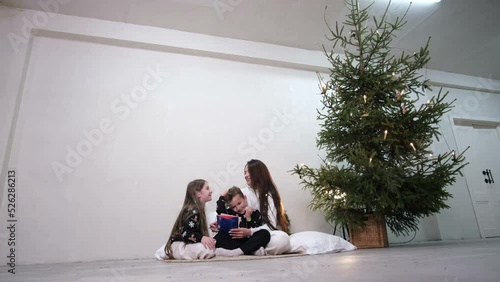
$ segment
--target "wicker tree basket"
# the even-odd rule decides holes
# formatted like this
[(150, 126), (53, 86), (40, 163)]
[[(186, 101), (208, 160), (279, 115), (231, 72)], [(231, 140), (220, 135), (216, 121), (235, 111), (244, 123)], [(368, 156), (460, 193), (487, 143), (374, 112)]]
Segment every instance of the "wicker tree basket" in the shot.
[(366, 228), (359, 228), (355, 229), (349, 228), (349, 232), (350, 242), (358, 248), (362, 249), (365, 248), (381, 248), (389, 246), (385, 219), (383, 215), (367, 214)]

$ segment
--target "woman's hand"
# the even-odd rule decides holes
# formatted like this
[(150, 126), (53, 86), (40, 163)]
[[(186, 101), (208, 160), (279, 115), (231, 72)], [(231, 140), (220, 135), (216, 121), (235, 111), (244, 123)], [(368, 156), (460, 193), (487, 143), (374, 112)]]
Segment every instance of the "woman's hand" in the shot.
[(205, 247), (205, 248), (213, 250), (215, 249), (216, 240), (213, 238), (207, 236), (203, 236), (201, 240), (201, 242)]
[(234, 228), (229, 231), (231, 238), (236, 239), (240, 239), (245, 238), (251, 236), (251, 230), (247, 228)]
[(218, 227), (217, 222), (214, 222), (210, 223), (210, 230), (213, 232), (217, 232), (219, 231)]

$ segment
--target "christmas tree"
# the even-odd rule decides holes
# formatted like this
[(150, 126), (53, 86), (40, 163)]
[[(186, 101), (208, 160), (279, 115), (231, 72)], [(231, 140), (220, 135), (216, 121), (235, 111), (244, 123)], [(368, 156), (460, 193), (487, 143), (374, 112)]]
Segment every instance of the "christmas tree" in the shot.
[[(384, 216), (388, 226), (396, 235), (407, 234), (418, 229), (419, 219), (436, 213), (447, 207), (446, 200), (452, 196), (445, 188), (455, 182), (455, 177), (465, 165), (463, 153), (457, 156), (452, 150), (434, 156), (430, 149), (434, 138), (439, 139), (440, 133), (438, 124), (444, 114), (451, 110), (453, 102), (444, 102), (448, 93), (441, 92), (426, 102), (422, 102), (428, 82), (418, 73), (429, 61), (429, 41), (416, 52), (395, 52), (391, 46), (395, 33), (405, 25), (405, 14), (391, 22), (387, 19), (389, 4), (383, 15), (378, 18), (369, 16), (370, 7), (360, 8), (357, 0), (347, 0), (346, 4), (350, 12), (341, 28), (337, 22), (335, 28), (330, 27), (332, 50), (323, 49), (331, 64), (329, 79), (323, 79), (319, 74), (322, 108), (317, 110), (321, 128), (317, 140), (317, 147), (327, 152), (318, 169), (298, 164), (291, 173), (300, 175), (304, 189), (309, 189), (313, 197), (310, 207), (323, 212), (327, 221), (337, 224), (347, 224), (354, 228), (363, 227), (366, 213)], [(340, 45), (345, 54), (340, 55), (332, 51)]]

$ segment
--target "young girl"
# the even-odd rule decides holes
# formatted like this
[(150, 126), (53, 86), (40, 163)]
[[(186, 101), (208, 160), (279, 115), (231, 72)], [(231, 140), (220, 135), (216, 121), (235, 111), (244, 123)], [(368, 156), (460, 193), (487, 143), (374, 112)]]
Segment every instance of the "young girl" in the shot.
[(215, 240), (209, 236), (208, 227), (206, 221), (205, 208), (205, 203), (212, 201), (212, 192), (205, 180), (199, 179), (190, 182), (187, 187), (184, 203), (182, 208), (172, 229), (171, 234), (164, 250), (170, 259), (208, 259), (215, 256)]
[(244, 169), (244, 176), (248, 187), (241, 190), (247, 198), (248, 204), (252, 209), (261, 210), (263, 225), (267, 227), (271, 233), (271, 240), (266, 247), (266, 254), (274, 255), (288, 252), (290, 249), (290, 243), (288, 233), (290, 232), (289, 223), (286, 217), (280, 195), (267, 167), (262, 161), (253, 159), (248, 162)]

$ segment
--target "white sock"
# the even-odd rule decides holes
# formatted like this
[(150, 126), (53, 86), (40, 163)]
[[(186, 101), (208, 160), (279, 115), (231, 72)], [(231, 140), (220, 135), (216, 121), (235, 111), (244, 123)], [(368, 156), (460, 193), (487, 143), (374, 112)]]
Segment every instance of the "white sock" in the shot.
[(265, 248), (264, 247), (260, 247), (258, 250), (253, 253), (256, 256), (265, 256), (266, 254)]
[(244, 254), (242, 250), (240, 248), (231, 250), (226, 249), (222, 248), (216, 248), (216, 256), (223, 256), (230, 257), (242, 255)]

